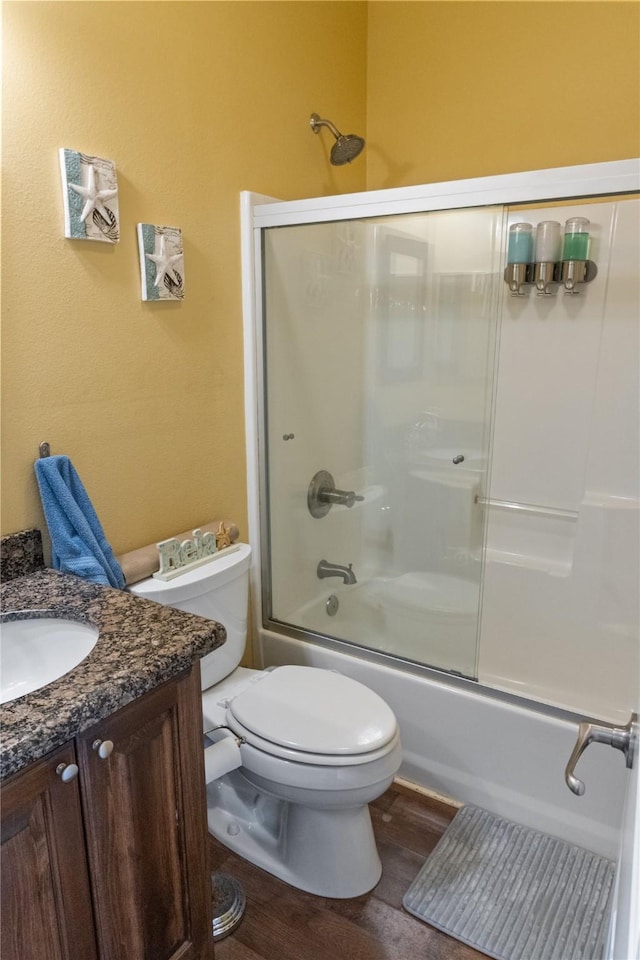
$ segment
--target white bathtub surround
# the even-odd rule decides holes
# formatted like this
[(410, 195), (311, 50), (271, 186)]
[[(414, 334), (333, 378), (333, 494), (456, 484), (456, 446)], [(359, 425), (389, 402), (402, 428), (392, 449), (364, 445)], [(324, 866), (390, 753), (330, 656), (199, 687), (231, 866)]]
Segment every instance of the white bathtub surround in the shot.
[[(640, 634), (640, 326), (640, 288), (638, 283), (640, 200), (631, 200), (535, 209), (535, 218), (588, 216), (591, 221), (591, 257), (598, 262), (598, 276), (580, 296), (511, 298), (505, 290), (500, 336), (488, 516), (478, 672), (481, 683), (625, 725), (638, 699), (638, 638)], [(524, 511), (501, 506), (500, 501), (536, 505), (534, 510)]]
[[(573, 213), (589, 215), (597, 277), (578, 294), (513, 297), (500, 276), (506, 227), (523, 213), (494, 207), (356, 220), (351, 226), (357, 240), (352, 271), (332, 274), (328, 300), (307, 318), (302, 277), (293, 270), (302, 250), (313, 249), (331, 262), (340, 223), (306, 223), (272, 231), (264, 241), (270, 278), (265, 291), (269, 364), (267, 372), (269, 507), (270, 611), (274, 620), (477, 679), (486, 685), (614, 723), (626, 723), (636, 700), (640, 595), (639, 449), (640, 414), (632, 399), (640, 394), (637, 268), (640, 200), (617, 199), (600, 203), (544, 205), (530, 210), (529, 218), (564, 221)], [(337, 506), (319, 520), (308, 513), (307, 488), (317, 470), (330, 468), (338, 486), (365, 497), (349, 509)], [(315, 576), (320, 558), (354, 568), (357, 586)], [(422, 368), (412, 365), (412, 354), (393, 353), (389, 331), (397, 320), (398, 350), (405, 341), (425, 355)], [(490, 425), (492, 350), (497, 341), (495, 392)], [(329, 619), (324, 607), (332, 595), (340, 601), (339, 615)], [(405, 326), (392, 314), (399, 303), (409, 312)], [(380, 271), (386, 267), (400, 271), (389, 284)], [(424, 331), (415, 333), (417, 307)], [(326, 369), (333, 370), (334, 387), (327, 385)]]

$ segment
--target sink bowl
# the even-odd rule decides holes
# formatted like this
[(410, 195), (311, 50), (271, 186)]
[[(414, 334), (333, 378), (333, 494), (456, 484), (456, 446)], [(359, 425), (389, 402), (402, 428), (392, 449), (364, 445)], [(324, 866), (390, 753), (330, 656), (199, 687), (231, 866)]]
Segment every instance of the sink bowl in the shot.
[(4, 704), (39, 689), (60, 678), (82, 662), (91, 652), (99, 637), (99, 630), (88, 623), (57, 617), (34, 616), (27, 619), (3, 620), (0, 624), (0, 703)]

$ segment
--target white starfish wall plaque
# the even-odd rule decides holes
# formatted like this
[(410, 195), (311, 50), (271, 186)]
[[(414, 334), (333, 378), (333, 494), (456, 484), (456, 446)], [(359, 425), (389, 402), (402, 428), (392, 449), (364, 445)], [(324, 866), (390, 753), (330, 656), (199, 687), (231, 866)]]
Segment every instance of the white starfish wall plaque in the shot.
[(160, 288), (166, 276), (172, 275), (172, 279), (177, 283), (181, 282), (180, 274), (176, 274), (174, 267), (182, 260), (183, 256), (182, 252), (174, 254), (167, 251), (166, 244), (166, 235), (161, 233), (158, 239), (158, 244), (159, 250), (158, 254), (145, 254), (146, 258), (151, 261), (156, 265), (156, 271), (155, 286)]
[(93, 210), (96, 208), (105, 219), (108, 217), (108, 211), (104, 205), (105, 201), (111, 199), (117, 195), (117, 189), (98, 189), (95, 169), (93, 165), (89, 164), (87, 170), (87, 186), (82, 186), (72, 183), (68, 186), (83, 197), (86, 201), (80, 216), (80, 220), (84, 222)]
[(115, 165), (112, 161), (66, 149), (59, 150), (62, 179), (65, 219), (65, 236), (72, 239), (96, 240), (114, 243), (119, 240), (119, 223), (117, 177)]
[(137, 224), (141, 280), (141, 298), (146, 301), (156, 301), (183, 300), (185, 295), (184, 284), (183, 245), (181, 228), (148, 224)]

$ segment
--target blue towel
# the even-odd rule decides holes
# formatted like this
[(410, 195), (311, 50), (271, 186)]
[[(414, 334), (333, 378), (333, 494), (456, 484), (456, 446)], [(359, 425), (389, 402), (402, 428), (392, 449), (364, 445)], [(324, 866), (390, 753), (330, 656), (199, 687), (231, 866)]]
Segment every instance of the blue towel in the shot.
[(122, 589), (126, 586), (123, 573), (105, 536), (101, 525), (80, 478), (67, 456), (50, 456), (36, 460), (34, 465), (44, 512), (52, 543), (52, 562), (55, 569), (74, 574), (93, 582)]

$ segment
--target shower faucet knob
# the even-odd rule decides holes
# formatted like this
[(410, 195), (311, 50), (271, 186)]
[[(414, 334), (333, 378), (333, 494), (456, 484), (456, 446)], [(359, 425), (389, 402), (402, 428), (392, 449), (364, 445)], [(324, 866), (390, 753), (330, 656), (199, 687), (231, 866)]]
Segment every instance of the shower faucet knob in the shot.
[(318, 496), (319, 500), (324, 503), (344, 505), (349, 508), (353, 506), (356, 501), (363, 501), (364, 497), (360, 495), (356, 495), (354, 491), (344, 491), (336, 489), (321, 491)]
[(356, 501), (364, 501), (364, 496), (355, 494), (355, 491), (346, 491), (337, 489), (332, 475), (327, 471), (321, 470), (314, 475), (308, 489), (307, 500), (308, 508), (313, 518), (321, 518), (325, 516), (334, 504), (342, 505), (351, 508)]

